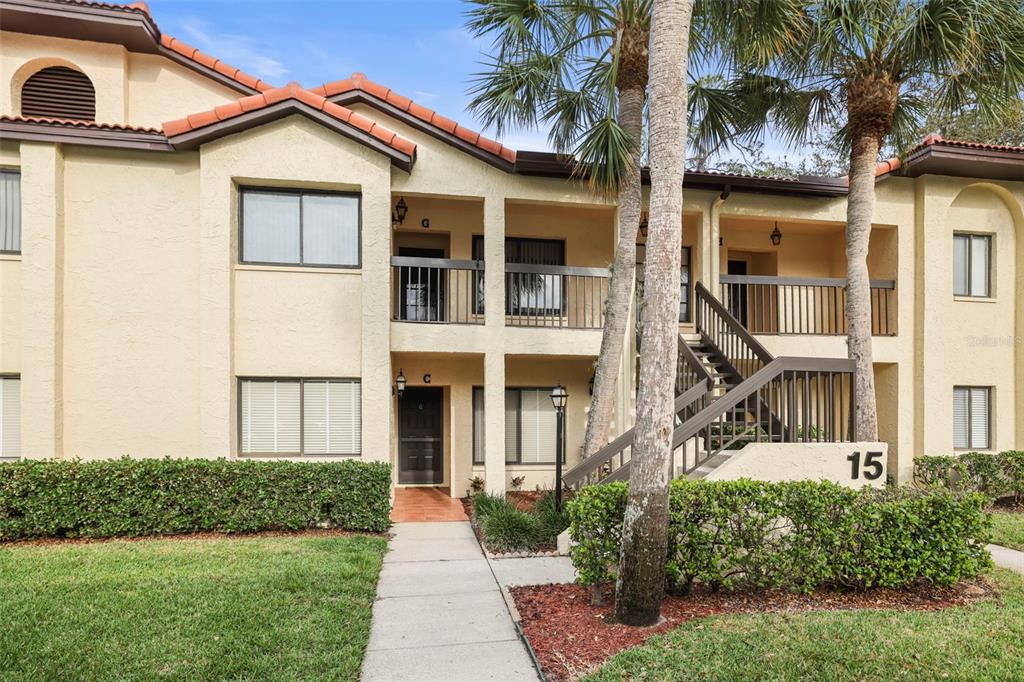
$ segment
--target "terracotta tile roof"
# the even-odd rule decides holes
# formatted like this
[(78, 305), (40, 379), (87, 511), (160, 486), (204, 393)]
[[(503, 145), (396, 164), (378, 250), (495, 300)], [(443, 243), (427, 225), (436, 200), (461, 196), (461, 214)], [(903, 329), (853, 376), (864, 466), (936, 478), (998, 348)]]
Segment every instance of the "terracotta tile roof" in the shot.
[(415, 155), (416, 147), (414, 143), (401, 137), (371, 120), (345, 107), (330, 102), (324, 97), (303, 88), (294, 82), (280, 88), (269, 89), (257, 95), (252, 95), (210, 110), (190, 115), (184, 118), (165, 122), (163, 126), (163, 133), (169, 137), (173, 137), (287, 100), (292, 99), (325, 113), (381, 141), (392, 148), (411, 157)]
[(121, 124), (100, 123), (89, 121), (44, 117), (22, 116), (5, 115), (0, 115), (0, 121), (35, 123), (87, 129), (123, 131), (153, 134), (164, 136), (163, 131), (159, 129)]
[(995, 151), (1024, 152), (1024, 146), (998, 145), (964, 140), (946, 139), (937, 133), (929, 135), (916, 147), (911, 151), (916, 151), (925, 147), (940, 143), (944, 145), (975, 149), (979, 149)]
[(133, 2), (129, 4), (119, 4), (87, 0), (55, 0), (61, 4), (89, 7), (90, 6), (145, 15), (157, 31), (162, 46), (175, 52), (204, 67), (214, 70), (247, 87), (261, 92), (272, 89), (274, 86), (246, 73), (175, 38), (167, 34), (160, 32), (146, 2)]
[(884, 161), (880, 162), (876, 165), (875, 176), (878, 177), (899, 170), (902, 166), (902, 160), (898, 157), (894, 157)]
[(387, 103), (444, 132), (455, 136), (471, 145), (511, 163), (516, 161), (516, 151), (506, 147), (433, 111), (414, 102), (410, 99), (395, 92), (389, 88), (369, 80), (364, 74), (358, 72), (345, 79), (325, 84), (310, 90), (315, 94), (325, 97), (331, 97), (351, 91), (361, 91)]
[(216, 58), (206, 54), (194, 47), (166, 34), (161, 34), (160, 41), (163, 46), (201, 65), (216, 71), (250, 88), (263, 92), (273, 89), (272, 85), (254, 77)]

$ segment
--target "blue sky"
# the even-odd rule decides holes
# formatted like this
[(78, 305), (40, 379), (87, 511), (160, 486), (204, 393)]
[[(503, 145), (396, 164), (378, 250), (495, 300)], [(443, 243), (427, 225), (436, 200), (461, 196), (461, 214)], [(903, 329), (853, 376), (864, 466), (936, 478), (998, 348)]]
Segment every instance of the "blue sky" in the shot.
[[(245, 71), (279, 86), (294, 80), (307, 87), (346, 77), (357, 70), (365, 73), (367, 77), (471, 127), (481, 128), (466, 110), (470, 82), (488, 42), (474, 39), (464, 28), (463, 4), (455, 0), (205, 0), (149, 0), (150, 10), (160, 29)], [(503, 142), (516, 149), (545, 149), (545, 131), (521, 131), (505, 136)]]

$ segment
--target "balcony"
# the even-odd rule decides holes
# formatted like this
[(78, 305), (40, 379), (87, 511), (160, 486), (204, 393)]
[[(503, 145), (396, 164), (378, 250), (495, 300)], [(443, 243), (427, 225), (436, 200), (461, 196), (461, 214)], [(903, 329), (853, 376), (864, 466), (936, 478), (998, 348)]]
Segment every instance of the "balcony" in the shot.
[[(505, 324), (509, 326), (578, 329), (601, 329), (604, 321), (604, 304), (608, 293), (609, 271), (603, 268), (539, 265), (508, 263), (505, 268)], [(434, 324), (484, 324), (484, 269), (482, 261), (400, 256), (392, 256), (393, 317), (394, 321)]]
[[(779, 335), (815, 335), (838, 336), (847, 334), (848, 326), (845, 311), (847, 279), (843, 278), (809, 278), (745, 275), (721, 275), (721, 301), (735, 317), (754, 334)], [(897, 315), (895, 281), (891, 280), (872, 280), (870, 293), (872, 334), (876, 336), (895, 336), (897, 332)]]

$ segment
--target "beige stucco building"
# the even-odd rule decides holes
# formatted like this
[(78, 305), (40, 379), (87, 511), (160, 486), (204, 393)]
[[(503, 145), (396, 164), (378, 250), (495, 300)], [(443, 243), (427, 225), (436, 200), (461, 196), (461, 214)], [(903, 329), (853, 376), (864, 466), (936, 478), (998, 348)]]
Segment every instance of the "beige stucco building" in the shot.
[[(559, 382), (568, 390), (564, 438), (567, 468), (579, 460), (616, 229), (616, 207), (570, 177), (567, 164), (549, 154), (512, 151), (359, 75), (313, 89), (265, 84), (160, 32), (143, 4), (123, 7), (39, 0), (1, 0), (0, 13), (0, 361), (3, 458), (210, 457), (282, 457), (320, 461), (349, 456), (393, 462), (396, 484), (443, 485), (459, 496), (477, 475), (492, 489), (553, 484), (556, 424), (548, 393)], [(1024, 447), (1024, 151), (930, 138), (902, 163), (880, 167), (869, 265), (874, 279), (876, 388), (890, 476), (906, 480), (913, 455)], [(680, 331), (696, 338), (698, 282), (773, 356), (846, 358), (843, 315), (845, 188), (842, 178), (777, 179), (689, 172), (685, 180), (684, 255), (687, 283), (681, 293)], [(616, 403), (616, 433), (631, 425), (636, 338), (631, 330)]]

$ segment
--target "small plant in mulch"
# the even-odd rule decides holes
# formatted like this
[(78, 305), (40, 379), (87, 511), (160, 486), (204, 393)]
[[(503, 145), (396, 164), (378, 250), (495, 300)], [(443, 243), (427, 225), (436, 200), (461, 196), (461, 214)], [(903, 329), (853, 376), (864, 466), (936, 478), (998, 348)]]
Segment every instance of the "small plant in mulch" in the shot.
[(507, 497), (480, 492), (472, 496), (469, 503), (471, 521), (481, 541), (492, 553), (507, 553), (549, 551), (555, 548), (558, 535), (568, 527), (568, 517), (565, 511), (556, 512), (553, 492), (532, 494), (528, 493), (510, 493)]
[(548, 680), (572, 680), (594, 670), (619, 651), (642, 644), (652, 636), (672, 629), (690, 620), (725, 614), (879, 609), (929, 611), (964, 605), (998, 596), (994, 588), (983, 579), (979, 578), (948, 587), (939, 587), (922, 582), (905, 589), (888, 589), (880, 588), (858, 591), (823, 589), (807, 594), (778, 590), (759, 590), (728, 592), (714, 592), (703, 586), (695, 586), (689, 595), (668, 596), (662, 604), (662, 622), (650, 627), (632, 627), (616, 622), (614, 616), (614, 588), (604, 585), (604, 606), (593, 606), (586, 587), (564, 584), (514, 587), (510, 589), (521, 618), (521, 626)]

